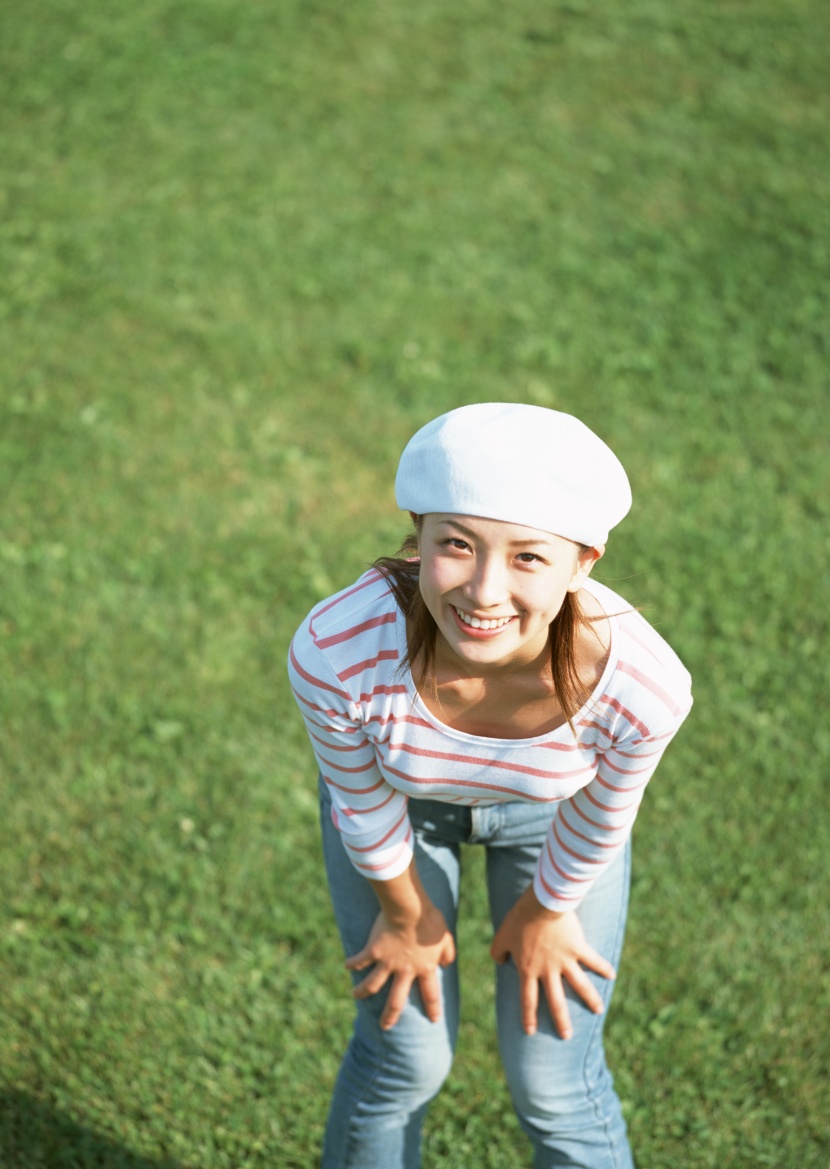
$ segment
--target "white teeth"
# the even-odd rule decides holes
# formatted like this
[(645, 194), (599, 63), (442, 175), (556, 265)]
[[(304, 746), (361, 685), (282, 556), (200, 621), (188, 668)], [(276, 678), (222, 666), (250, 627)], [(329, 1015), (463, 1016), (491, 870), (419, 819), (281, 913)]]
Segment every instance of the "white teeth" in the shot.
[(476, 629), (489, 630), (500, 628), (507, 624), (512, 618), (508, 617), (497, 619), (488, 619), (482, 620), (457, 609), (456, 610), (463, 623), (467, 624)]

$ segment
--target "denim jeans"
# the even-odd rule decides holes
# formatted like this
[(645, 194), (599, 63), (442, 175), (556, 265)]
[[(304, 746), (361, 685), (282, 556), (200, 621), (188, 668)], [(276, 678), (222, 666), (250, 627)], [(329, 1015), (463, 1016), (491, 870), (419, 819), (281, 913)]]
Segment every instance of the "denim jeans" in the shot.
[[(416, 986), (398, 1023), (389, 1031), (380, 1030), (379, 1021), (388, 988), (357, 1004), (353, 1034), (338, 1076), (329, 1115), (322, 1162), (323, 1169), (418, 1169), (421, 1127), (428, 1106), (450, 1071), (459, 1023), (458, 971), (456, 963), (439, 971), (442, 993), (442, 1019), (432, 1024), (425, 1015)], [(529, 1037), (521, 1027), (518, 975), (511, 961), (495, 967), (497, 1028), (500, 1054), (517, 1116), (534, 1149), (534, 1169), (633, 1169), (624, 1122), (605, 1060), (602, 1039), (604, 1017), (596, 1015), (567, 987), (574, 1036), (567, 1043), (558, 1038), (541, 992), (537, 1033)], [(486, 872), (493, 930), (530, 882), (553, 809), (517, 802), (473, 809), (436, 801), (411, 799), (408, 806), (415, 833), (416, 866), (428, 894), (456, 934), (461, 854), (460, 844), (482, 844), (486, 850)], [(353, 868), (331, 822), (329, 795), (321, 782), (321, 819), (325, 860), (335, 915), (347, 956), (363, 948), (380, 906), (370, 883)], [(622, 950), (630, 874), (630, 844), (596, 882), (578, 910), (588, 942), (616, 967)], [(614, 983), (589, 973), (607, 1007)], [(352, 975), (357, 983), (366, 971)]]

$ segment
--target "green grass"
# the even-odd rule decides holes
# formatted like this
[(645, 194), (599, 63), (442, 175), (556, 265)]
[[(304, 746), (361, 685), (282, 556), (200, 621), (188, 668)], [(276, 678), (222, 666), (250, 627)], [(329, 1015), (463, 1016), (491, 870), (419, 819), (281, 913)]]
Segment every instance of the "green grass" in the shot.
[[(404, 528), (391, 494), (396, 455), (415, 428), (445, 408), (480, 399), (527, 400), (576, 412), (611, 441), (631, 473), (636, 505), (611, 543), (599, 576), (647, 611), (694, 673), (696, 708), (650, 789), (635, 835), (635, 897), (607, 1045), (643, 1169), (826, 1169), (830, 1104), (828, 858), (827, 602), (830, 181), (826, 58), (830, 13), (818, 0), (674, 0), (494, 4), (492, 0), (300, 2), (34, 0), (2, 7), (0, 155), (0, 690), (4, 815), (0, 824), (0, 1163), (35, 1169), (127, 1166), (131, 1169), (312, 1169), (348, 1021), (348, 988), (320, 875), (313, 765), (284, 677), (286, 642), (309, 606), (395, 546)], [(477, 856), (468, 855), (462, 944), (466, 997), (458, 1065), (429, 1118), (424, 1169), (508, 1169), (530, 1163), (502, 1084), (488, 1009), (491, 973)]]

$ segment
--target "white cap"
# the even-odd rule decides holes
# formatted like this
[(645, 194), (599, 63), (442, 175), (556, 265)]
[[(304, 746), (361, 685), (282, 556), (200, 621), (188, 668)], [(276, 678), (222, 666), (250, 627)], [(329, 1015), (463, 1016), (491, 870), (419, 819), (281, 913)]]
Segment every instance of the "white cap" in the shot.
[(631, 491), (624, 468), (608, 446), (576, 417), (539, 406), (510, 403), (481, 403), (457, 408), (429, 422), (412, 437), (401, 456), (396, 479), (397, 506), (420, 515), (431, 513), (468, 515), (504, 521), (552, 533), (591, 547), (606, 543), (608, 532), (630, 511)]

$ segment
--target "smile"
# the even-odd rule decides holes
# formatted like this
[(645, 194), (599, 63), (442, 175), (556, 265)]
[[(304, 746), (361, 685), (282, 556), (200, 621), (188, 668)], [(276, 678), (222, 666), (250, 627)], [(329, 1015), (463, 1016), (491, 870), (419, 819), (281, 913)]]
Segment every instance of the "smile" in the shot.
[(503, 628), (513, 620), (513, 616), (509, 616), (495, 619), (480, 619), (452, 606), (452, 607), (460, 622), (465, 626), (471, 629), (485, 631), (495, 631)]

